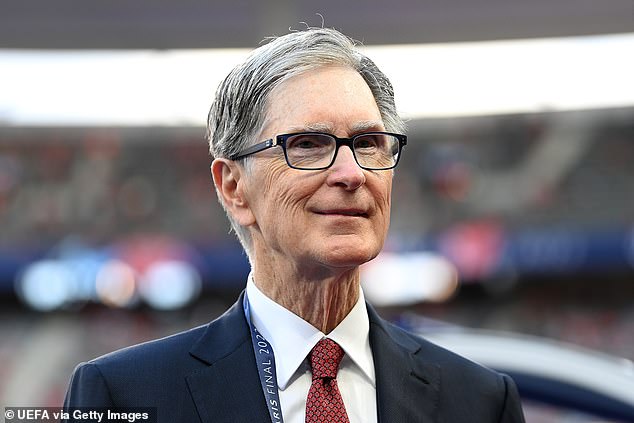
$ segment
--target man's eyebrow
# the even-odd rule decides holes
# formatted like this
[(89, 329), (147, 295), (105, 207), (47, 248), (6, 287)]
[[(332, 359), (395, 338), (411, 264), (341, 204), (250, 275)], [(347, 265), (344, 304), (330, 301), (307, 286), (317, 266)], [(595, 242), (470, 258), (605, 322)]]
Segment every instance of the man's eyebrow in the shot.
[(312, 123), (307, 123), (303, 125), (291, 127), (287, 130), (290, 132), (316, 132), (333, 133), (334, 129), (333, 125), (329, 123), (317, 122)]
[(384, 130), (384, 126), (382, 121), (374, 121), (371, 120), (367, 121), (361, 121), (356, 123), (349, 128), (352, 133), (357, 133), (369, 131), (380, 131)]
[[(296, 132), (314, 132), (335, 133), (334, 124), (323, 122), (305, 123), (304, 125), (291, 127), (288, 129), (289, 133)], [(367, 131), (379, 131), (383, 130), (383, 122), (376, 120), (369, 120), (367, 121), (363, 121), (357, 122), (350, 126), (349, 129), (351, 135)]]

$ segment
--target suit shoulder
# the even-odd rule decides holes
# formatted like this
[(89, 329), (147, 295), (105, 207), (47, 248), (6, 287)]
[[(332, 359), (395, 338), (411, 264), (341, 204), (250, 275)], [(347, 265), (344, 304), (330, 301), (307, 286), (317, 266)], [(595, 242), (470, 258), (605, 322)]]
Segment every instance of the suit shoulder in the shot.
[(100, 368), (123, 367), (138, 368), (138, 366), (159, 361), (167, 361), (188, 354), (189, 350), (192, 346), (202, 335), (208, 325), (206, 324), (181, 332), (164, 337), (123, 348), (93, 359), (88, 362)]
[(424, 335), (420, 335), (401, 328), (393, 324), (386, 322), (385, 325), (386, 330), (393, 339), (402, 344), (409, 345), (409, 348), (416, 351), (415, 355), (419, 357), (428, 363), (442, 367), (445, 377), (455, 377), (459, 379), (466, 378), (479, 381), (479, 383), (489, 383), (493, 389), (500, 388), (503, 383), (502, 375), (480, 364), (474, 362), (458, 354), (436, 344), (424, 338)]

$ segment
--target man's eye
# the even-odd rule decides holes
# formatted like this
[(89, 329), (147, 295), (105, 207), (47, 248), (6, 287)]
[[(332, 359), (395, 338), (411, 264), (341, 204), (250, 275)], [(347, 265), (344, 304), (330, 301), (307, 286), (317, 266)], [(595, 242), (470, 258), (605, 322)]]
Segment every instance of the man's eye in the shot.
[(360, 138), (355, 141), (355, 148), (360, 148), (364, 149), (369, 148), (375, 148), (380, 144), (380, 140), (375, 137), (362, 137), (364, 138)]
[(312, 140), (308, 139), (304, 139), (293, 143), (291, 147), (294, 148), (309, 149), (318, 147), (317, 143)]
[(287, 145), (288, 148), (293, 149), (300, 149), (304, 150), (311, 149), (318, 149), (327, 147), (329, 143), (329, 140), (316, 137), (300, 137), (302, 138), (290, 139)]
[(356, 144), (357, 147), (360, 148), (368, 148), (376, 146), (374, 145), (376, 144), (367, 139), (360, 139)]

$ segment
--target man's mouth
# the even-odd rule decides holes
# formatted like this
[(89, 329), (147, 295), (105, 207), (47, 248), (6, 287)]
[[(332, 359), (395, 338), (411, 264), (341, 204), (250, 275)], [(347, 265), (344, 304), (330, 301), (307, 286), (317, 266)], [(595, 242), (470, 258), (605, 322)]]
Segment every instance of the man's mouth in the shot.
[(326, 215), (338, 216), (361, 217), (368, 217), (368, 213), (364, 210), (351, 208), (344, 209), (337, 209), (321, 210), (316, 212), (317, 214)]

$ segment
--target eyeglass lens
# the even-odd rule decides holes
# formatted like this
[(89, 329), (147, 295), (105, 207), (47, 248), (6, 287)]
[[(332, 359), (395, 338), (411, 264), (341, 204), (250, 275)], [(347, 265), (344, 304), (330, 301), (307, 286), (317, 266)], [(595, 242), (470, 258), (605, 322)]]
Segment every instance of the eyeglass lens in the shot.
[[(302, 169), (315, 169), (327, 167), (332, 163), (336, 148), (336, 140), (331, 136), (324, 134), (296, 134), (286, 139), (286, 153), (290, 165)], [(398, 160), (399, 146), (398, 138), (385, 134), (364, 134), (354, 138), (353, 145), (354, 155), (359, 165), (371, 169), (384, 169), (393, 167)]]

